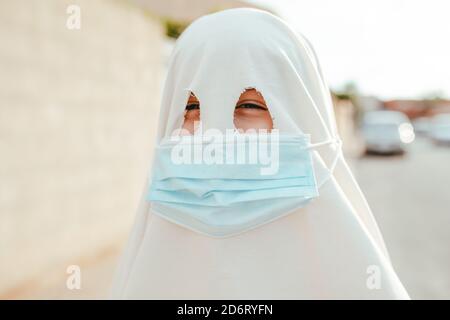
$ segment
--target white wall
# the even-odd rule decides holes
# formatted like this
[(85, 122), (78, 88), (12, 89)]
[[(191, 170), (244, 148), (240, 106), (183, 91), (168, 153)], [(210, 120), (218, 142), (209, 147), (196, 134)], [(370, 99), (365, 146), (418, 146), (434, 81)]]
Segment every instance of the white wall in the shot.
[[(52, 272), (64, 272), (67, 264), (77, 264), (79, 257), (93, 255), (116, 242), (120, 243), (128, 231), (141, 190), (150, 158), (150, 150), (156, 125), (161, 77), (162, 37), (161, 26), (155, 18), (129, 3), (119, 0), (13, 0), (1, 0), (0, 8), (0, 296)], [(71, 4), (79, 5), (81, 12), (81, 30), (66, 29), (67, 8)]]

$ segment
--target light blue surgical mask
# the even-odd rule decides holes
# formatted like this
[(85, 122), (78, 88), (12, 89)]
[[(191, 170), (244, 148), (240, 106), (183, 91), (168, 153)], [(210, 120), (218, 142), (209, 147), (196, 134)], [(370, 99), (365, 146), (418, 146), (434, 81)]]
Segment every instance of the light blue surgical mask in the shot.
[(156, 148), (152, 180), (147, 196), (154, 213), (175, 223), (200, 233), (214, 237), (224, 237), (238, 234), (270, 222), (304, 206), (319, 195), (312, 161), (311, 148), (331, 142), (327, 142), (311, 145), (309, 135), (276, 135), (271, 134), (263, 136), (253, 135), (239, 135), (238, 140), (222, 139), (218, 140), (210, 137), (208, 141), (199, 140), (194, 136), (183, 137), (179, 142), (164, 141)]

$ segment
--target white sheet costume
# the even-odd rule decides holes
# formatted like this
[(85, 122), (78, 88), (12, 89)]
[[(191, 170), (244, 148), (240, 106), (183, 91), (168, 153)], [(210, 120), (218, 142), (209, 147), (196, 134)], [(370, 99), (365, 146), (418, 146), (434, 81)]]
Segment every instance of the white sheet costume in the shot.
[[(338, 147), (328, 144), (313, 151), (314, 170), (319, 186), (319, 197), (304, 207), (276, 220), (235, 236), (224, 238), (209, 237), (169, 221), (154, 213), (147, 198), (148, 184), (145, 188), (134, 225), (114, 280), (112, 298), (129, 299), (409, 299), (407, 294), (392, 267), (382, 237), (366, 201), (351, 173)], [(234, 107), (244, 88), (252, 87), (261, 92), (273, 117), (274, 128), (286, 133), (309, 133), (313, 143), (338, 139), (331, 98), (313, 49), (306, 39), (295, 32), (280, 19), (268, 13), (252, 9), (232, 9), (205, 16), (192, 23), (178, 40), (172, 56), (164, 90), (156, 144), (182, 125), (185, 105), (190, 91), (194, 92), (200, 102), (201, 120), (204, 129), (214, 128), (222, 131), (234, 127), (233, 118)], [(329, 172), (336, 157), (334, 171)]]

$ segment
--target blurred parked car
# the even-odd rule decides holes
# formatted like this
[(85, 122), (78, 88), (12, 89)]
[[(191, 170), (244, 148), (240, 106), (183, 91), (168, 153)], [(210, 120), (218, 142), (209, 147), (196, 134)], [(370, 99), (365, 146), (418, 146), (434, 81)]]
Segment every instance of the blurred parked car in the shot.
[(434, 116), (431, 121), (431, 124), (429, 132), (430, 137), (437, 143), (442, 144), (446, 144), (450, 145), (450, 114), (441, 114)]
[(406, 144), (413, 142), (415, 137), (413, 126), (406, 115), (397, 111), (384, 111), (374, 111), (366, 113), (363, 119), (362, 127), (362, 131), (365, 143), (366, 153), (391, 154), (404, 153)]

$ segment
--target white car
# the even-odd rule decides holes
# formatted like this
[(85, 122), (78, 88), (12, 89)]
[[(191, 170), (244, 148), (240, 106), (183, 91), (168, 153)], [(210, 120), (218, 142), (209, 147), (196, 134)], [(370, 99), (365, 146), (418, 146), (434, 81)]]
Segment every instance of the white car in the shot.
[(430, 136), (435, 142), (443, 144), (450, 144), (450, 114), (440, 114), (438, 115), (437, 115), (432, 118), (429, 133)]
[(413, 142), (415, 138), (414, 129), (407, 116), (401, 112), (395, 111), (384, 111), (372, 111), (365, 114), (362, 124), (362, 131), (367, 154), (368, 153), (391, 154), (404, 152), (406, 144)]

